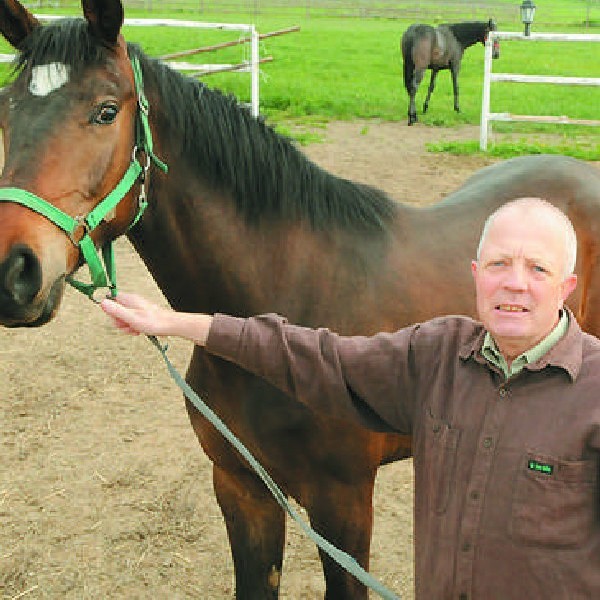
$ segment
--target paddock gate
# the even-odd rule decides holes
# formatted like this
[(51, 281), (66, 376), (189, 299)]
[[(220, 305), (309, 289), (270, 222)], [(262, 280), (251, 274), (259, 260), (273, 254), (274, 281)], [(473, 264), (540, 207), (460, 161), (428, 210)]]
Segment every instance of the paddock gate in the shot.
[(490, 112), (490, 82), (542, 83), (549, 84), (587, 86), (600, 86), (600, 78), (556, 76), (531, 75), (510, 73), (492, 73), (492, 57), (493, 39), (508, 40), (567, 42), (600, 42), (600, 35), (588, 34), (533, 33), (526, 37), (523, 33), (494, 31), (488, 36), (485, 46), (484, 71), (480, 134), (480, 148), (486, 151), (492, 121), (511, 121), (600, 126), (600, 120), (574, 119), (565, 116), (520, 115), (504, 112)]

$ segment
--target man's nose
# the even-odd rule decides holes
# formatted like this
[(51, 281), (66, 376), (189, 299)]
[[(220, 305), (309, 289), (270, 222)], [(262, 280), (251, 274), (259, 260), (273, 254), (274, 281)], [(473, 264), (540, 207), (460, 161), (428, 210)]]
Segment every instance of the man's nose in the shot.
[(527, 288), (527, 276), (525, 268), (522, 266), (517, 264), (512, 266), (508, 271), (504, 283), (505, 287), (509, 289), (520, 290)]

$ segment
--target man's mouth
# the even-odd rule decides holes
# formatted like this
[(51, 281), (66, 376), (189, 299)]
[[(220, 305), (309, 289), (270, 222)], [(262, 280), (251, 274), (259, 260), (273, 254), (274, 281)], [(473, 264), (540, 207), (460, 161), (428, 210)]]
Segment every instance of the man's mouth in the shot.
[(498, 304), (495, 308), (501, 312), (522, 313), (529, 312), (527, 308), (521, 305), (507, 304)]

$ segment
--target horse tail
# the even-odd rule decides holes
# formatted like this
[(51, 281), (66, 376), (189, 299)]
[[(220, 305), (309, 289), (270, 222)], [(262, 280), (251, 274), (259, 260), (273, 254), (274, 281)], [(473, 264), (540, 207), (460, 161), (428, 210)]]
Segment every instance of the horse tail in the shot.
[(410, 88), (412, 85), (412, 81), (414, 70), (414, 63), (411, 57), (405, 57), (403, 67), (403, 74), (404, 84), (407, 91), (410, 95)]
[(401, 49), (403, 61), (403, 72), (404, 84), (407, 91), (410, 95), (410, 88), (414, 71), (415, 65), (412, 53), (415, 37), (415, 29), (417, 26), (413, 24), (403, 33), (401, 41)]

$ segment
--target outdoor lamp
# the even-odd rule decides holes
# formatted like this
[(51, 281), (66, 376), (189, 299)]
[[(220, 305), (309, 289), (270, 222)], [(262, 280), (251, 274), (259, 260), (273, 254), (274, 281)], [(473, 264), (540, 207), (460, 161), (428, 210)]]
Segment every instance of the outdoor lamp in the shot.
[(521, 20), (525, 27), (524, 33), (525, 37), (530, 35), (530, 27), (533, 22), (536, 6), (532, 0), (524, 0), (520, 6), (520, 10)]

